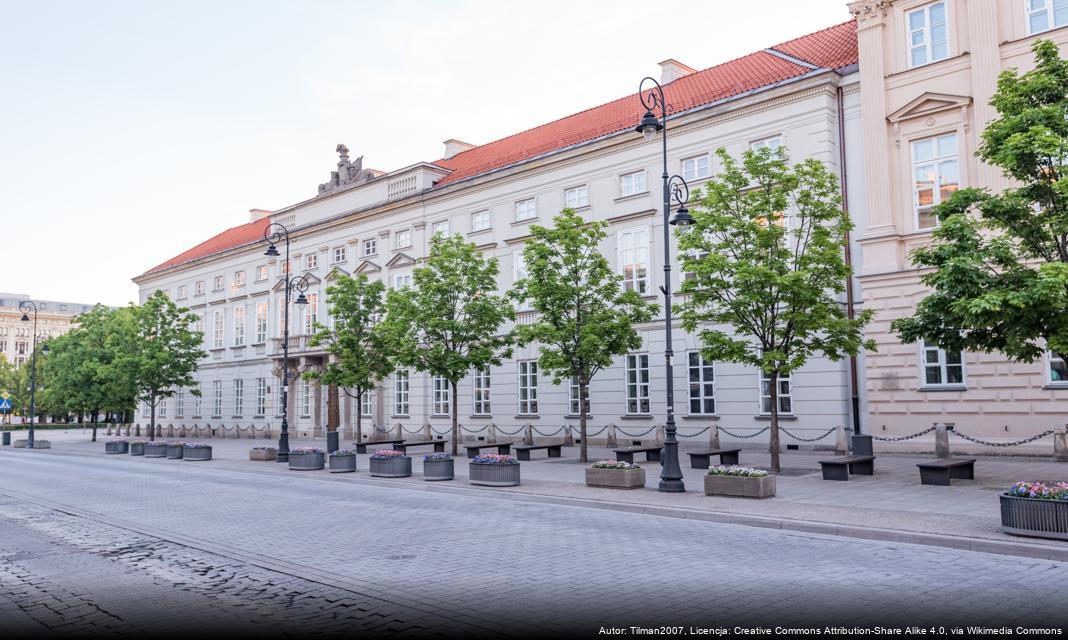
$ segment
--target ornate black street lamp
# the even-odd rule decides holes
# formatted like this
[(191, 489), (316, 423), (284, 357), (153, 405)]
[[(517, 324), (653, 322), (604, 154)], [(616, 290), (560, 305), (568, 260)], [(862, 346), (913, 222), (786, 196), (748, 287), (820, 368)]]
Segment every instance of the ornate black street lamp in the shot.
[(290, 293), (293, 288), (300, 293), (294, 303), (298, 305), (307, 305), (308, 301), (304, 293), (310, 287), (306, 276), (291, 276), (289, 229), (278, 223), (272, 223), (265, 229), (264, 238), (269, 245), (264, 254), (271, 257), (278, 257), (279, 253), (276, 246), (280, 241), (285, 241), (285, 279), (283, 321), (283, 371), (281, 395), (282, 418), (277, 457), (277, 462), (288, 462), (289, 451), (288, 416), (289, 411), (288, 398), (289, 372), (288, 362)]
[[(37, 344), (38, 339), (37, 330), (37, 321), (38, 309), (36, 304), (32, 300), (27, 300), (19, 303), (19, 310), (23, 312), (21, 321), (26, 322), (31, 321), (28, 314), (32, 309), (33, 315), (33, 336), (31, 361), (30, 386), (31, 395), (29, 412), (31, 417), (28, 428), (27, 449), (33, 449), (34, 445), (34, 424), (36, 409), (35, 404), (36, 382), (36, 366)], [(48, 354), (48, 344), (44, 344), (41, 351), (45, 354)]]
[[(670, 225), (686, 226), (694, 222), (685, 206), (689, 198), (688, 186), (682, 177), (669, 175), (667, 152), (667, 108), (662, 87), (655, 79), (646, 76), (639, 85), (639, 97), (646, 111), (635, 130), (651, 142), (659, 131), (662, 138), (662, 153), (664, 273), (664, 282), (660, 289), (664, 297), (666, 382), (667, 387), (665, 436), (659, 490), (665, 492), (685, 492), (682, 470), (679, 462), (677, 432), (674, 413), (671, 270)], [(671, 201), (673, 197), (680, 206), (675, 215), (671, 217)], [(647, 82), (653, 85), (646, 93)], [(654, 112), (658, 109), (660, 113), (659, 119)]]

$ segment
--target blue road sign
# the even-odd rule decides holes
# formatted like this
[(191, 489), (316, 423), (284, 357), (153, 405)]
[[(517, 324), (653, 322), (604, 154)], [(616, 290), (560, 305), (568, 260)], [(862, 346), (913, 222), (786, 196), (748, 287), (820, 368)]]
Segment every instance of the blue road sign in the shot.
[(3, 413), (10, 412), (12, 409), (11, 400), (7, 398), (0, 398), (0, 412), (5, 412)]

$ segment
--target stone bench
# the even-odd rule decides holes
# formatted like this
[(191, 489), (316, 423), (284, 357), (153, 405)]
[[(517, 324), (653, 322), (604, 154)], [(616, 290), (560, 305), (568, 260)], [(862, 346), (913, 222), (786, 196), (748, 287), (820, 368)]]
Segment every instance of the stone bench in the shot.
[(739, 462), (739, 455), (740, 449), (717, 449), (711, 450), (688, 452), (691, 460), (691, 468), (696, 469), (706, 469), (710, 468), (710, 458), (713, 456), (719, 456), (721, 465), (737, 465)]
[(478, 443), (474, 444), (463, 445), (466, 451), (468, 459), (475, 458), (482, 448), (496, 448), (499, 455), (506, 455), (510, 454), (511, 443)]
[(951, 486), (951, 479), (974, 479), (974, 464), (977, 460), (969, 457), (959, 459), (939, 459), (916, 464), (920, 470), (921, 484), (928, 485)]
[(874, 476), (874, 464), (875, 456), (865, 455), (848, 455), (819, 461), (824, 480), (849, 481), (849, 474)]
[(632, 463), (634, 462), (634, 455), (638, 453), (644, 453), (647, 461), (660, 461), (661, 457), (662, 445), (654, 446), (639, 446), (617, 449), (613, 450), (617, 461)]
[(562, 447), (565, 445), (561, 444), (522, 445), (516, 445), (515, 450), (517, 457), (520, 461), (531, 461), (531, 456), (530, 452), (534, 450), (545, 449), (549, 458), (558, 458), (562, 456)]

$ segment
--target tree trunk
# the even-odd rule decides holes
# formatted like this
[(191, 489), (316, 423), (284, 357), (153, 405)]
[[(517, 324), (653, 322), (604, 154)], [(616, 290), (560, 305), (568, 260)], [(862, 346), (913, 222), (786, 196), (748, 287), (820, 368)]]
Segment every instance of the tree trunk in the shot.
[(778, 392), (777, 388), (778, 380), (778, 372), (774, 371), (769, 374), (770, 394), (770, 404), (769, 449), (771, 460), (771, 472), (777, 474), (781, 471), (780, 462), (780, 443), (778, 417)]
[(97, 426), (98, 410), (94, 410), (92, 413), (92, 420), (91, 418), (92, 426), (92, 434), (91, 441), (96, 443), (97, 439)]
[(578, 380), (579, 384), (579, 402), (580, 424), (580, 461), (584, 463), (587, 462), (587, 408), (588, 380), (580, 375)]
[(357, 394), (355, 399), (357, 400), (356, 412), (356, 443), (362, 443), (362, 399), (365, 392), (357, 386)]
[(149, 430), (149, 440), (154, 441), (156, 406), (156, 397), (154, 393), (150, 397), (150, 421)]
[(328, 386), (328, 404), (327, 427), (327, 432), (337, 431), (340, 424), (340, 403), (339, 390), (337, 385), (332, 384)]
[(454, 457), (458, 454), (458, 423), (457, 382), (450, 381), (452, 394), (450, 399), (452, 422), (452, 439), (451, 452)]

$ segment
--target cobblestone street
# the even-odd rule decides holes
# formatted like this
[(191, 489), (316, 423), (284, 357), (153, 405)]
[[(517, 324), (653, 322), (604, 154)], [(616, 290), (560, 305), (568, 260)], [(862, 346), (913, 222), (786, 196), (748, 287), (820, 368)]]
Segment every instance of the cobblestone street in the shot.
[(1068, 586), (1068, 564), (905, 544), (846, 539), (628, 513), (381, 487), (294, 474), (282, 476), (127, 458), (93, 458), (11, 450), (0, 452), (0, 621), (0, 631), (79, 629), (110, 633), (231, 628), (245, 632), (290, 630), (444, 632), (461, 629), (595, 635), (600, 625), (910, 624), (935, 625), (967, 624), (1043, 626), (1063, 623), (1062, 595)]

